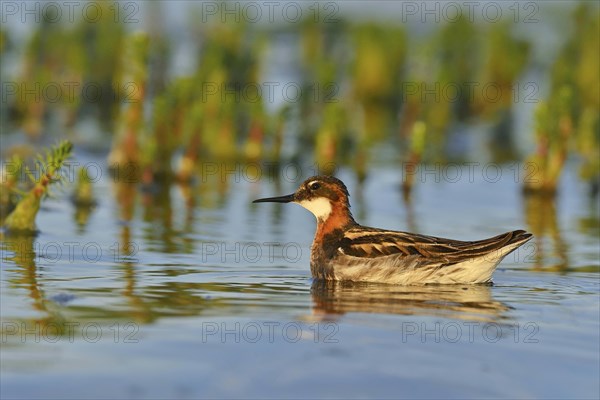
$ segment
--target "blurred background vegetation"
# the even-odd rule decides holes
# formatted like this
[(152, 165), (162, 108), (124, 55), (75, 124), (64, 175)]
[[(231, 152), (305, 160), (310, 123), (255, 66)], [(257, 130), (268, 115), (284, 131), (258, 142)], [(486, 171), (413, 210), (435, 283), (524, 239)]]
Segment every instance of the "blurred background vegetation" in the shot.
[[(173, 181), (191, 182), (204, 161), (265, 163), (316, 162), (321, 172), (330, 173), (339, 165), (351, 166), (360, 182), (368, 177), (369, 166), (384, 161), (395, 163), (405, 194), (409, 194), (414, 183), (406, 170), (422, 163), (522, 161), (534, 169), (536, 179), (522, 179), (524, 193), (554, 195), (565, 163), (574, 160), (593, 195), (598, 192), (600, 148), (600, 16), (597, 2), (516, 3), (503, 7), (504, 17), (489, 21), (477, 14), (441, 12), (439, 22), (431, 15), (423, 22), (420, 15), (386, 13), (383, 1), (379, 17), (363, 14), (360, 8), (332, 2), (303, 4), (303, 16), (290, 22), (275, 8), (273, 21), (265, 9), (257, 22), (246, 3), (88, 2), (98, 14), (75, 12), (73, 21), (57, 17), (55, 7), (40, 7), (36, 22), (3, 24), (0, 39), (2, 59), (2, 164), (21, 165), (39, 147), (67, 138), (80, 150), (106, 153), (107, 165), (119, 179), (125, 175), (147, 185)], [(13, 209), (19, 197), (5, 194), (17, 186), (15, 168), (2, 170), (3, 209)], [(80, 172), (76, 201), (92, 204), (92, 190), (84, 172)], [(174, 22), (168, 11), (173, 7), (185, 15), (183, 26)]]

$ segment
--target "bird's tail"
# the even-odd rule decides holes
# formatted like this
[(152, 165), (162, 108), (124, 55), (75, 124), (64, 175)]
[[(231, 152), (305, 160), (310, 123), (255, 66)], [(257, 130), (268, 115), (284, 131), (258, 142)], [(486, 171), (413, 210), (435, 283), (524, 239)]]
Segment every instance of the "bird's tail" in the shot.
[(533, 235), (523, 230), (518, 230), (509, 232), (487, 239), (475, 242), (471, 242), (470, 257), (462, 263), (467, 263), (469, 268), (464, 268), (462, 275), (456, 277), (460, 282), (479, 283), (490, 282), (494, 271), (496, 267), (506, 256), (531, 239)]
[(507, 232), (503, 234), (481, 241), (482, 249), (487, 248), (484, 257), (487, 259), (500, 261), (508, 255), (531, 239), (533, 235), (523, 230), (514, 230), (516, 231)]
[(523, 230), (514, 230), (516, 231), (509, 232), (504, 235), (510, 236), (508, 242), (500, 249), (506, 251), (503, 256), (507, 255), (516, 249), (530, 240), (533, 236), (532, 234), (527, 232)]

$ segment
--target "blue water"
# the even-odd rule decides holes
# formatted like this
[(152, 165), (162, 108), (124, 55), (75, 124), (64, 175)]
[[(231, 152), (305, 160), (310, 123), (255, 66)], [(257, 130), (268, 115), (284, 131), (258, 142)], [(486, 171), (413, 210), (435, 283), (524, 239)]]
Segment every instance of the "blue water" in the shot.
[[(364, 398), (598, 398), (600, 369), (600, 225), (597, 201), (590, 200), (574, 169), (568, 168), (557, 201), (531, 201), (527, 207), (512, 165), (502, 165), (500, 179), (483, 174), (483, 164), (471, 176), (463, 165), (460, 180), (442, 172), (419, 175), (411, 203), (404, 203), (400, 190), (401, 174), (393, 165), (372, 168), (364, 185), (358, 185), (351, 170), (341, 169), (339, 176), (349, 185), (355, 218), (368, 225), (463, 239), (478, 239), (521, 227), (534, 233), (536, 238), (504, 261), (495, 273), (493, 286), (448, 286), (402, 287), (382, 285), (323, 285), (310, 280), (309, 251), (315, 224), (314, 217), (297, 205), (251, 204), (252, 198), (291, 193), (302, 179), (278, 174), (279, 180), (265, 175), (258, 179), (240, 170), (224, 179), (207, 174), (190, 187), (174, 186), (142, 191), (140, 187), (115, 184), (107, 173), (94, 186), (99, 205), (77, 224), (75, 207), (66, 199), (67, 192), (46, 202), (38, 217), (39, 234), (33, 241), (5, 236), (2, 242), (1, 294), (2, 338), (0, 395), (4, 398), (321, 398), (325, 397)], [(304, 176), (310, 174), (310, 166), (299, 165)]]

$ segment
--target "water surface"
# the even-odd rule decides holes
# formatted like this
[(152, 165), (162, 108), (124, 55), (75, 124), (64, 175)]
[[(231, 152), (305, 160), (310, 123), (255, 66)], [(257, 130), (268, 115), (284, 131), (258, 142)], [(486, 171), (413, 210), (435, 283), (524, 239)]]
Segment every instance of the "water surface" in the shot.
[(349, 185), (355, 218), (368, 225), (469, 240), (521, 228), (534, 232), (536, 239), (508, 257), (494, 274), (494, 285), (402, 287), (368, 284), (330, 285), (312, 281), (309, 270), (309, 250), (316, 221), (298, 205), (250, 204), (255, 197), (292, 193), (300, 180), (281, 175), (252, 181), (240, 173), (224, 180), (212, 176), (191, 186), (173, 185), (142, 190), (136, 185), (117, 184), (106, 174), (95, 186), (99, 204), (92, 210), (77, 210), (63, 198), (48, 201), (38, 217), (39, 235), (32, 239), (5, 236), (2, 242), (1, 295), (2, 335), (2, 398), (67, 398), (330, 397), (423, 398), (506, 397), (599, 398), (600, 355), (599, 254), (600, 225), (597, 201), (590, 200), (569, 169), (558, 199), (523, 199), (509, 165), (503, 167), (501, 178), (494, 182), (480, 172), (452, 182), (429, 175), (421, 179), (409, 204), (402, 199), (397, 168), (375, 167), (364, 184), (358, 186), (351, 171), (341, 170), (340, 177)]

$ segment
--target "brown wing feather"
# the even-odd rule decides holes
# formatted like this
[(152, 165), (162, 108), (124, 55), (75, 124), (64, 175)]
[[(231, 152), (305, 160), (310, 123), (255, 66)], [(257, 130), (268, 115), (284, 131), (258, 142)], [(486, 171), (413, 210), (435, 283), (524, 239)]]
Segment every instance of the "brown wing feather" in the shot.
[(487, 239), (476, 241), (461, 241), (424, 235), (395, 231), (388, 231), (381, 229), (365, 227), (358, 227), (348, 230), (345, 234), (339, 249), (343, 254), (356, 257), (371, 258), (393, 255), (417, 256), (429, 259), (435, 259), (443, 264), (451, 264), (466, 259), (485, 255), (511, 244), (527, 241), (532, 235), (522, 230), (509, 232)]

